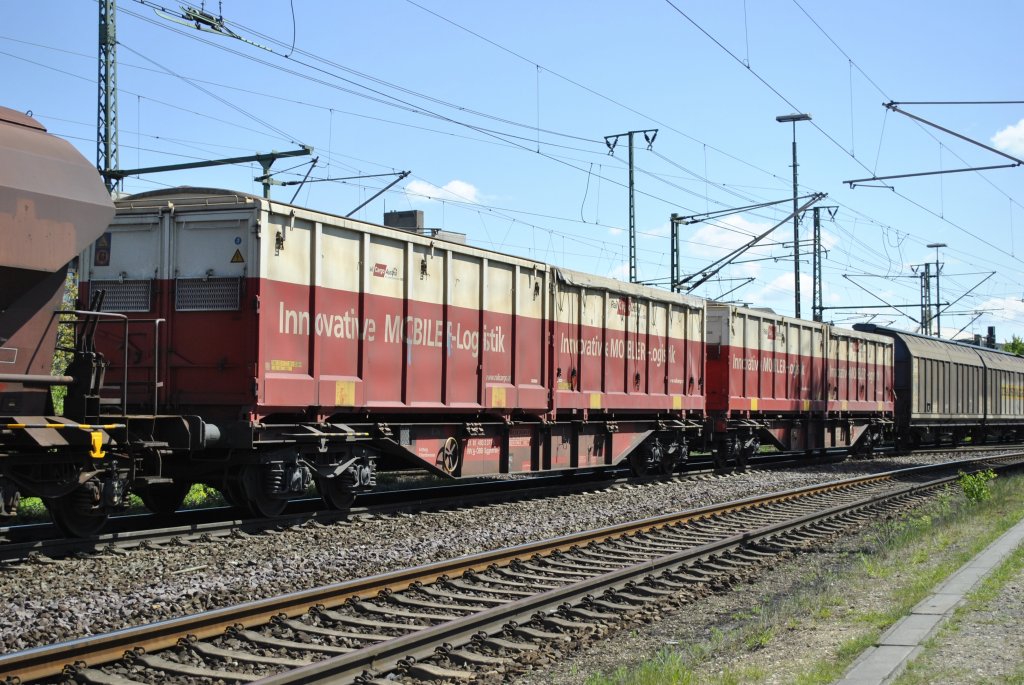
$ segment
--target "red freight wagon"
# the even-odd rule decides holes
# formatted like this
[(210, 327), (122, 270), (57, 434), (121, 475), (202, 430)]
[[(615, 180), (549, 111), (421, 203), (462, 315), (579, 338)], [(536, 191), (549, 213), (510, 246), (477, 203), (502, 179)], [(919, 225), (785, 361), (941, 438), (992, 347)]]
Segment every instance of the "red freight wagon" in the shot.
[[(551, 430), (579, 433), (579, 445), (565, 438), (554, 449), (553, 462), (565, 467), (576, 451), (582, 464), (614, 463), (631, 454), (633, 468), (639, 472), (656, 466), (665, 470), (686, 457), (685, 431), (699, 432), (704, 416), (703, 376), (705, 311), (703, 300), (596, 276), (552, 268), (551, 300), (548, 320), (552, 376), (550, 386), (554, 389), (552, 411), (560, 426)], [(610, 454), (602, 454), (604, 435), (610, 436)]]
[(789, 318), (768, 311), (708, 303), (707, 410), (714, 423), (715, 456), (722, 463), (734, 455), (741, 464), (766, 440), (784, 450), (814, 450), (832, 447), (872, 448), (891, 424), (893, 410), (892, 377), (893, 350), (891, 342), (882, 336), (837, 328), (823, 323)]
[[(130, 316), (128, 386), (109, 394), (125, 393), (131, 409), (186, 416), (158, 427), (168, 442), (155, 457), (174, 483), (210, 481), (261, 513), (272, 513), (314, 478), (333, 504), (343, 506), (352, 490), (370, 485), (375, 464), (389, 468), (413, 465), (454, 477), (610, 465), (629, 457), (636, 468), (669, 468), (686, 457), (687, 432), (698, 433), (703, 419), (704, 301), (553, 267), (440, 239), (435, 234), (374, 225), (229, 191), (174, 188), (121, 199), (101, 254), (95, 247), (83, 255), (82, 298), (104, 291), (103, 310)], [(99, 325), (96, 345), (113, 363), (109, 376), (121, 377), (118, 361), (125, 345), (121, 329)]]

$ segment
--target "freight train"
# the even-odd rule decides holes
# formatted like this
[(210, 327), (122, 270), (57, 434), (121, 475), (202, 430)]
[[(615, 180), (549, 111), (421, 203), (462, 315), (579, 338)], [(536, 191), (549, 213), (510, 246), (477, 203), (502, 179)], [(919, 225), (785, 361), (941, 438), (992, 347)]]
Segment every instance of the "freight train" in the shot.
[[(848, 330), (595, 276), (467, 245), (443, 232), (372, 224), (223, 189), (177, 188), (119, 198), (114, 211), (94, 171), (79, 158), (72, 176), (41, 168), (35, 190), (23, 190), (23, 174), (2, 178), (0, 223), (5, 245), (33, 244), (48, 260), (28, 265), (18, 247), (0, 254), (13, 319), (0, 318), (0, 353), (21, 364), (0, 377), (0, 486), (5, 514), (14, 513), (19, 493), (43, 496), (57, 525), (71, 535), (92, 535), (136, 492), (151, 511), (173, 511), (193, 483), (213, 484), (231, 504), (271, 517), (314, 485), (328, 507), (345, 510), (358, 492), (373, 488), (378, 471), (417, 468), (448, 478), (593, 469), (626, 464), (636, 473), (672, 473), (695, 448), (712, 452), (717, 467), (742, 466), (764, 444), (814, 455), (834, 447), (867, 454), (889, 437), (910, 444), (939, 437), (1004, 438), (1024, 427), (1024, 405), (1002, 401), (1024, 386), (1022, 359), (879, 329)], [(57, 145), (36, 123), (9, 112), (0, 120), (1, 136), (17, 130), (26, 149)], [(71, 364), (63, 376), (48, 375), (59, 325), (75, 333)], [(67, 263), (78, 255), (79, 308), (56, 315)], [(978, 392), (970, 411), (919, 397), (952, 392)], [(50, 389), (67, 387), (61, 416), (54, 411)], [(32, 282), (48, 282), (48, 297), (29, 296)], [(52, 223), (74, 224), (74, 239), (55, 233)], [(21, 340), (30, 320), (39, 331)], [(918, 348), (935, 346), (926, 363)]]

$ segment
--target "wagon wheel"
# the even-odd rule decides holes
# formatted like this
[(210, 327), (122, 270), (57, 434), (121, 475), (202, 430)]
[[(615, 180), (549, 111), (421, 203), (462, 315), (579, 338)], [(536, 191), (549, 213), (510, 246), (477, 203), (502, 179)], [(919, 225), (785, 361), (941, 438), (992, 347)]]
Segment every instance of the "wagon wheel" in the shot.
[(105, 525), (108, 519), (108, 514), (93, 511), (91, 506), (92, 502), (93, 491), (83, 486), (79, 487), (67, 495), (59, 497), (46, 499), (45, 503), (54, 522), (58, 529), (69, 537), (92, 537), (98, 534)]
[(343, 482), (339, 476), (334, 478), (318, 478), (317, 483), (317, 488), (324, 502), (329, 508), (340, 511), (348, 511), (351, 507), (355, 499), (355, 494), (348, 483)]
[(441, 464), (443, 470), (450, 475), (454, 475), (460, 464), (460, 454), (458, 441), (453, 437), (448, 437), (438, 454), (438, 460)]
[(647, 475), (650, 462), (650, 447), (645, 444), (637, 448), (629, 455), (628, 460), (629, 466), (632, 472), (635, 476), (642, 477)]
[(266, 491), (263, 484), (266, 468), (257, 464), (251, 464), (244, 467), (242, 474), (242, 483), (245, 492), (246, 504), (253, 515), (258, 517), (271, 518), (279, 516), (283, 511), (288, 503), (288, 499), (276, 497)]
[(168, 483), (151, 484), (139, 490), (138, 495), (147, 509), (156, 514), (170, 514), (177, 510), (182, 504), (190, 489), (190, 484), (179, 481)]
[(674, 471), (676, 461), (674, 455), (658, 441), (644, 443), (639, 450), (646, 456), (648, 469), (655, 468), (658, 474), (664, 476), (670, 476)]
[(237, 469), (232, 469), (224, 475), (223, 480), (219, 489), (223, 496), (226, 503), (230, 506), (242, 509), (246, 508), (247, 499), (244, 488), (241, 481), (241, 477)]
[(733, 450), (733, 445), (731, 439), (723, 439), (718, 442), (713, 452), (713, 460), (716, 473), (724, 473), (728, 472), (728, 466), (729, 458)]
[(736, 460), (737, 470), (744, 473), (747, 469), (749, 460), (760, 449), (760, 441), (755, 439), (740, 447), (737, 451)]
[(660, 473), (665, 476), (671, 476), (675, 469), (676, 461), (673, 454), (671, 454), (667, 451), (664, 450), (658, 464)]
[[(675, 441), (665, 449), (662, 457), (661, 464), (662, 472), (666, 475), (670, 475), (675, 472), (676, 468), (687, 463), (689, 456), (689, 448), (685, 441), (681, 443)], [(669, 470), (665, 471), (666, 466), (666, 464)]]

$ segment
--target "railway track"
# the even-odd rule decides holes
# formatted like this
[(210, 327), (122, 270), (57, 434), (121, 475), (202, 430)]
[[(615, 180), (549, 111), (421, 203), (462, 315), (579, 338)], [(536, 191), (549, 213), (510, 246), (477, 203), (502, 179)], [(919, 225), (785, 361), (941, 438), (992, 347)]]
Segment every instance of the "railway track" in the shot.
[[(547, 475), (511, 480), (466, 482), (378, 491), (358, 496), (354, 509), (344, 513), (325, 509), (320, 498), (295, 500), (284, 515), (273, 518), (249, 518), (235, 508), (224, 506), (180, 511), (172, 515), (134, 514), (112, 518), (110, 532), (89, 538), (63, 538), (56, 527), (48, 522), (0, 528), (0, 563), (17, 563), (60, 558), (173, 544), (207, 543), (216, 540), (282, 530), (303, 525), (328, 525), (368, 517), (461, 508), (532, 498), (557, 497), (622, 487), (652, 485), (666, 482), (666, 478), (657, 476), (634, 477), (625, 468), (560, 475)], [(809, 465), (803, 455), (777, 453), (763, 455), (751, 461), (750, 468), (780, 469)], [(676, 482), (719, 476), (710, 460), (698, 457), (691, 462), (686, 470), (672, 477)], [(1011, 446), (996, 447), (954, 448), (950, 452), (988, 455), (1005, 453)], [(844, 454), (838, 453), (816, 463), (842, 461)]]
[[(354, 507), (348, 512), (325, 510), (319, 497), (293, 501), (285, 515), (272, 518), (245, 518), (238, 509), (226, 506), (180, 511), (172, 515), (136, 514), (112, 518), (109, 532), (89, 538), (63, 538), (55, 526), (45, 523), (0, 528), (0, 562), (14, 563), (49, 558), (167, 544), (186, 544), (311, 524), (329, 525), (350, 519), (476, 506), (527, 498), (556, 497), (630, 485), (663, 483), (667, 478), (655, 476), (637, 477), (628, 474), (627, 468), (559, 475), (547, 475), (511, 480), (491, 480), (416, 487), (374, 492), (358, 496)], [(696, 460), (685, 471), (672, 477), (676, 481), (715, 476), (714, 468), (709, 460)], [(751, 468), (781, 468), (802, 463), (791, 456), (771, 454), (752, 462)]]
[(389, 672), (409, 679), (465, 681), (485, 673), (513, 669), (556, 645), (600, 636), (613, 624), (655, 610), (660, 603), (689, 601), (727, 580), (773, 560), (777, 556), (918, 501), (949, 482), (960, 468), (1012, 468), (1024, 462), (1020, 454), (986, 461), (973, 460), (899, 470), (633, 522), (326, 587), (0, 657), (0, 677), (19, 677), (26, 683), (60, 676), (70, 682), (124, 685), (141, 682), (264, 682), (270, 684), (325, 682), (382, 683)]

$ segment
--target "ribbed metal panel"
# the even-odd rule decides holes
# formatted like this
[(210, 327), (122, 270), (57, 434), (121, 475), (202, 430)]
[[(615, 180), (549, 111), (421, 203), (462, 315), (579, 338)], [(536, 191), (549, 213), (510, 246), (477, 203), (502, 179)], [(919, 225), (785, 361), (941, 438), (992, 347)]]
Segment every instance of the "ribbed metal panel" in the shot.
[(96, 292), (102, 290), (106, 290), (101, 310), (105, 312), (123, 313), (132, 312), (149, 312), (151, 308), (152, 281), (147, 279), (137, 280), (94, 280), (90, 282), (90, 292)]
[(240, 302), (241, 278), (181, 278), (176, 280), (175, 293), (175, 311), (236, 311), (240, 309)]

